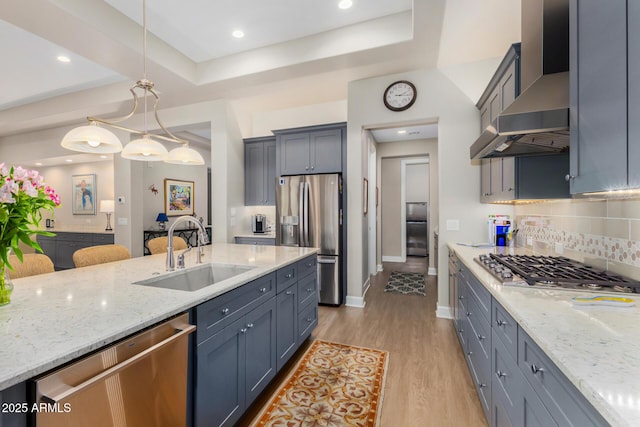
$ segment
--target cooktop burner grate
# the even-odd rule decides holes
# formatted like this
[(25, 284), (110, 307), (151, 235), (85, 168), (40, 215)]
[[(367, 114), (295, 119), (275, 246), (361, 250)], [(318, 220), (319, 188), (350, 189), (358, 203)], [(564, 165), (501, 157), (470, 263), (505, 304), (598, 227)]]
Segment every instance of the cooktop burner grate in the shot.
[(640, 293), (640, 282), (635, 282), (624, 277), (606, 272), (564, 257), (535, 256), (523, 255), (490, 254), (491, 258), (508, 268), (521, 277), (530, 285), (537, 283), (550, 283), (579, 285), (587, 289), (596, 290), (603, 287), (612, 288), (617, 287), (619, 292), (631, 292)]

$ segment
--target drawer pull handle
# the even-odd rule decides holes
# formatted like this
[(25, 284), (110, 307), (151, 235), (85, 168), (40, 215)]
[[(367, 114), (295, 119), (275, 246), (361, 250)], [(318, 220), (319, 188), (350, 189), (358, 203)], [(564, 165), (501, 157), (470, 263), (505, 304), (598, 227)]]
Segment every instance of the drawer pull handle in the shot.
[(544, 368), (540, 367), (534, 364), (531, 365), (531, 370), (533, 374), (543, 373), (545, 372)]
[(306, 319), (307, 322), (312, 322), (313, 320), (313, 318), (309, 317), (307, 318)]
[(311, 288), (307, 288), (306, 290), (307, 292), (311, 292), (314, 290)]
[(229, 308), (225, 308), (221, 310), (222, 314), (225, 315), (229, 313)]
[(248, 325), (247, 323), (247, 328), (252, 328), (255, 326), (251, 323), (249, 323)]
[(268, 288), (264, 287), (259, 289), (260, 293), (264, 293), (268, 290), (266, 289)]
[(487, 385), (483, 383), (479, 383), (481, 384), (478, 384), (479, 388), (486, 388), (487, 386)]
[(477, 337), (479, 338), (477, 339), (481, 341), (485, 339), (486, 339), (486, 337), (482, 335), (479, 334)]
[(289, 273), (284, 276), (287, 278), (291, 278), (293, 277), (292, 273)]
[(499, 319), (497, 320), (496, 321), (497, 326), (501, 327), (507, 325), (507, 322)]
[(470, 351), (467, 353), (469, 356), (473, 355), (473, 353), (474, 352)]
[(313, 262), (312, 264), (311, 262), (307, 264), (307, 267), (312, 267), (313, 266)]
[(507, 376), (507, 374), (506, 373), (499, 370), (496, 373), (499, 378), (503, 378)]
[(473, 313), (471, 312), (466, 312), (466, 315), (469, 316)]
[(240, 332), (243, 334), (244, 334), (248, 331), (247, 330), (246, 328), (242, 328), (241, 330), (240, 328)]
[(294, 293), (291, 291), (287, 291), (286, 290), (285, 295), (291, 295)]
[(464, 329), (459, 329), (458, 332), (460, 333), (464, 333)]
[(460, 297), (459, 295), (459, 300), (464, 300), (465, 297), (461, 295)]

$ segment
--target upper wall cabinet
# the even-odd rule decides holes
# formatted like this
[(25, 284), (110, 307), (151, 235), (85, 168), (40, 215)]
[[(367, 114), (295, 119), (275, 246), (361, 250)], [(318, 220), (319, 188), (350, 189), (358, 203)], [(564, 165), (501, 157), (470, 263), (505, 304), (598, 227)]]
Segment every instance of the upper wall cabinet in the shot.
[(274, 131), (277, 143), (276, 148), (276, 169), (279, 175), (293, 175), (327, 173), (342, 173), (342, 159), (343, 143), (346, 133), (346, 127), (343, 123), (327, 125)]
[(615, 190), (640, 187), (640, 170), (637, 166), (640, 162), (640, 88), (637, 83), (640, 73), (640, 4), (636, 1), (617, 0), (604, 2), (597, 0), (570, 0), (570, 149), (571, 163), (569, 179), (572, 194)]
[(275, 137), (261, 137), (259, 138), (249, 138), (244, 140), (245, 146), (245, 206), (266, 205), (275, 205), (276, 163), (276, 144)]

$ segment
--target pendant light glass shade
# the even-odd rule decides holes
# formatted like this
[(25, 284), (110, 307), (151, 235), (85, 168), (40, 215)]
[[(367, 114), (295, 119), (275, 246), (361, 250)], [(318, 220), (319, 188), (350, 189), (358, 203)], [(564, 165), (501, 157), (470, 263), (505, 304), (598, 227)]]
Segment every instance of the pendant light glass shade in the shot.
[(132, 141), (125, 146), (121, 153), (122, 157), (130, 160), (147, 161), (164, 161), (168, 155), (168, 151), (163, 144), (153, 140), (147, 135), (143, 135), (143, 137)]
[(99, 153), (103, 154), (112, 153), (119, 153), (122, 149), (122, 145), (118, 137), (111, 132), (95, 124), (81, 126), (73, 129), (66, 134), (61, 142), (61, 146), (70, 150), (88, 153)]
[(185, 145), (174, 149), (169, 152), (167, 157), (164, 161), (167, 163), (175, 164), (188, 165), (204, 165), (205, 163), (203, 157), (195, 150)]

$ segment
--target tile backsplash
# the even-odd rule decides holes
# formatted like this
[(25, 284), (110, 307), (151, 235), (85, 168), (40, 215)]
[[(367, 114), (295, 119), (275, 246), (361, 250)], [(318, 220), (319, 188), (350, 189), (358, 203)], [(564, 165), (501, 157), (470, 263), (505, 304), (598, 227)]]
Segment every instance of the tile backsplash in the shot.
[(640, 280), (640, 199), (591, 200), (581, 199), (577, 200), (565, 200), (515, 206), (515, 221), (518, 231), (516, 240), (517, 246), (528, 247), (538, 253), (549, 255), (561, 255), (638, 280)]

